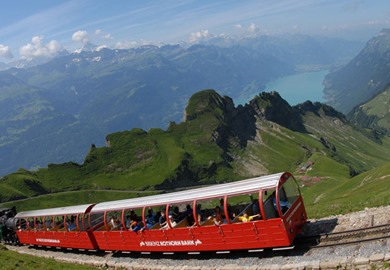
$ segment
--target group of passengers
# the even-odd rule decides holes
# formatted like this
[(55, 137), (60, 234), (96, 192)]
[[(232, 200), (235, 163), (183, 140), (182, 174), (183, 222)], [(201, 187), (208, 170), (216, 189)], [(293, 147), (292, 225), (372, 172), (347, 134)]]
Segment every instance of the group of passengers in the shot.
[[(193, 210), (190, 204), (187, 204), (184, 210), (180, 211), (178, 206), (170, 207), (168, 210), (168, 218), (164, 208), (160, 208), (160, 210), (155, 213), (152, 208), (149, 208), (145, 217), (145, 226), (141, 217), (137, 216), (134, 210), (131, 210), (129, 215), (126, 216), (124, 226), (125, 224), (126, 229), (135, 232), (155, 228), (157, 225), (161, 230), (172, 228), (183, 222), (183, 226), (189, 227), (197, 225), (196, 223), (200, 225), (204, 224), (208, 221), (213, 221), (215, 225), (227, 224), (224, 208), (225, 206), (224, 199), (220, 199), (219, 205), (218, 205), (213, 209), (201, 209), (201, 204), (197, 204), (195, 213), (196, 213), (197, 222), (195, 222), (194, 217)], [(251, 203), (244, 209), (237, 207), (234, 209), (228, 205), (229, 219), (233, 222), (239, 221), (242, 222), (248, 222), (261, 218), (258, 200), (254, 200), (251, 196)], [(122, 222), (115, 215), (111, 217), (110, 223), (111, 230), (123, 230)]]
[[(53, 231), (61, 230), (65, 227), (64, 221), (64, 217), (62, 216), (58, 216), (55, 221), (51, 218), (47, 217), (45, 218), (39, 218), (41, 217), (36, 218), (34, 223), (34, 219), (28, 219), (24, 220), (22, 219), (21, 223), (18, 227), (19, 230), (24, 230), (45, 231), (50, 231), (55, 230)], [(76, 217), (74, 216), (69, 216), (71, 217), (66, 219), (66, 228), (68, 231), (72, 231), (76, 229), (77, 227), (75, 221)]]

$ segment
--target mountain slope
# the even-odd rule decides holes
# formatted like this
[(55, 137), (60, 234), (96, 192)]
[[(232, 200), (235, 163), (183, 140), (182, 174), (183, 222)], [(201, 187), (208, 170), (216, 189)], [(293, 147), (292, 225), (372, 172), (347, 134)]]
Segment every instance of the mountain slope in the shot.
[(231, 98), (220, 95), (212, 89), (193, 94), (188, 103), (185, 122), (178, 124), (172, 121), (167, 131), (152, 128), (148, 133), (140, 128), (111, 134), (106, 137), (106, 147), (98, 147), (92, 145), (82, 165), (75, 163), (51, 164), (46, 168), (33, 172), (21, 170), (0, 179), (0, 200), (5, 201), (61, 191), (96, 189), (139, 190), (170, 189), (195, 185), (231, 181), (242, 178), (282, 171), (298, 171), (304, 165), (314, 160), (315, 164), (312, 171), (302, 172), (310, 178), (313, 171), (318, 172), (318, 176), (326, 176), (335, 179), (345, 179), (390, 161), (390, 138), (385, 138), (381, 141), (371, 139), (350, 124), (342, 114), (323, 104), (307, 102), (298, 106), (292, 107), (275, 92), (260, 94), (244, 106), (235, 107)]
[[(21, 167), (30, 169), (45, 166), (49, 163), (59, 163), (71, 160), (81, 164), (89, 144), (104, 145), (104, 135), (136, 127), (147, 130), (154, 127), (166, 128), (170, 121), (182, 121), (185, 107), (190, 96), (200, 89), (216, 88), (224, 95), (228, 95), (234, 99), (246, 100), (262, 90), (267, 82), (279, 77), (294, 73), (298, 70), (314, 70), (338, 64), (353, 53), (360, 44), (341, 40), (314, 38), (298, 35), (281, 37), (260, 36), (241, 40), (228, 40), (221, 37), (209, 40), (207, 44), (185, 47), (177, 45), (147, 46), (125, 50), (96, 49), (88, 48), (70, 54), (65, 52), (50, 61), (46, 60), (38, 65), (32, 62), (12, 63), (19, 67), (0, 72), (0, 77), (11, 76), (17, 81), (6, 90), (0, 82), (0, 95), (9, 99), (12, 92), (19, 93), (20, 104), (14, 102), (1, 104), (8, 113), (7, 117), (0, 114), (0, 122), (7, 131), (1, 131), (0, 156), (0, 175), (14, 171)], [(19, 115), (14, 109), (25, 107), (30, 115)], [(20, 120), (16, 124), (7, 119), (16, 117)], [(42, 135), (36, 130), (46, 130)], [(348, 44), (349, 50), (342, 49)]]
[[(4, 133), (4, 145), (0, 146), (0, 156), (6, 156), (0, 169), (0, 174), (16, 170), (20, 167), (31, 168), (37, 166), (44, 166), (49, 162), (63, 162), (69, 160), (81, 162), (87, 150), (84, 146), (94, 143), (98, 145), (104, 145), (103, 135), (133, 127), (148, 129), (154, 127), (166, 127), (171, 120), (178, 121), (182, 119), (182, 114), (189, 96), (198, 90), (212, 86), (226, 93), (234, 94), (233, 89), (242, 89), (251, 86), (261, 87), (268, 80), (293, 72), (293, 67), (278, 59), (254, 52), (245, 48), (235, 48), (231, 49), (197, 45), (186, 49), (179, 46), (149, 46), (128, 50), (113, 50), (105, 49), (91, 52), (85, 51), (56, 58), (49, 62), (29, 69), (11, 69), (0, 73), (0, 78), (13, 78), (17, 82), (0, 87), (4, 96), (4, 108), (10, 117), (0, 116), (0, 122), (4, 122), (4, 128), (9, 128), (11, 124), (8, 119), (16, 116), (15, 108), (22, 108), (36, 110), (44, 105), (47, 110), (40, 109), (43, 115), (37, 117), (40, 121), (30, 121), (29, 116), (22, 115), (19, 125), (15, 130), (20, 136)], [(23, 135), (28, 142), (39, 141), (41, 148), (23, 148), (19, 151), (9, 151), (18, 147), (24, 143), (17, 138)], [(45, 138), (36, 133), (31, 132), (30, 128), (47, 130), (53, 135)], [(12, 92), (19, 93), (19, 103), (9, 102)], [(51, 121), (44, 121), (55, 116), (60, 119)], [(25, 154), (21, 159), (20, 152), (24, 150)], [(55, 124), (64, 122), (62, 128)], [(37, 112), (30, 114), (35, 117)], [(42, 159), (38, 156), (47, 157)]]
[(324, 82), (325, 87), (324, 91), (330, 105), (344, 113), (348, 113), (354, 107), (369, 100), (382, 91), (390, 82), (390, 30), (386, 29), (381, 31), (379, 35), (373, 38), (368, 42), (363, 50), (351, 61), (347, 65), (340, 69), (327, 75)]
[(390, 87), (387, 87), (384, 91), (379, 94), (369, 101), (361, 105), (357, 106), (347, 115), (349, 120), (353, 123), (363, 128), (373, 129), (377, 132), (381, 134), (390, 134)]

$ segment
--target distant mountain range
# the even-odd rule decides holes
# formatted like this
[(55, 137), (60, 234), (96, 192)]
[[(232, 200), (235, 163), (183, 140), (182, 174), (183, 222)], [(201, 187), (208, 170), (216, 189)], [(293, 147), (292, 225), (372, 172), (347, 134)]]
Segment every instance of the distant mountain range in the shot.
[(266, 83), (273, 79), (303, 70), (311, 70), (337, 65), (352, 57), (360, 48), (361, 44), (347, 41), (315, 38), (297, 35), (286, 37), (258, 37), (239, 41), (212, 39), (208, 43), (185, 47), (177, 45), (149, 46), (125, 50), (112, 50), (104, 48), (99, 50), (82, 50), (76, 53), (66, 53), (40, 65), (18, 63), (18, 68), (11, 68), (0, 72), (0, 175), (14, 171), (21, 167), (30, 169), (68, 161), (82, 162), (91, 144), (102, 145), (107, 134), (137, 127), (147, 130), (153, 127), (165, 128), (173, 121), (180, 122), (183, 118), (183, 112), (190, 96), (201, 89), (213, 88), (222, 94), (235, 98), (262, 91)]
[(366, 45), (360, 53), (346, 65), (338, 70), (327, 75), (324, 82), (325, 87), (324, 91), (329, 104), (344, 113), (348, 113), (356, 106), (366, 102), (371, 99), (384, 90), (390, 83), (390, 29), (383, 29), (379, 35), (368, 41)]
[[(292, 107), (276, 92), (262, 93), (255, 97), (246, 105), (234, 106), (231, 97), (219, 95), (215, 90), (205, 90), (192, 95), (185, 110), (185, 121), (181, 123), (171, 122), (166, 131), (154, 127), (147, 132), (139, 128), (110, 134), (106, 138), (106, 146), (102, 147), (91, 146), (82, 165), (71, 162), (59, 164), (51, 164), (46, 168), (35, 171), (19, 170), (0, 179), (0, 202), (51, 193), (80, 190), (168, 190), (188, 186), (232, 181), (253, 176), (273, 173), (285, 170), (308, 176), (334, 178), (339, 181), (383, 165), (390, 163), (389, 137), (379, 138), (364, 130), (354, 127), (342, 114), (325, 104), (308, 102)], [(309, 170), (307, 164), (313, 167)]]

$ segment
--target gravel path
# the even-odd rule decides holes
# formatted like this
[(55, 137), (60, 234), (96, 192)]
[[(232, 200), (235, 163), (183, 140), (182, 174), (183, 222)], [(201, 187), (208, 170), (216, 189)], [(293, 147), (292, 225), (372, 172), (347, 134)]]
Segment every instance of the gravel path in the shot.
[[(200, 256), (192, 255), (193, 256), (184, 255), (172, 257), (174, 255), (141, 255), (106, 253), (88, 255), (76, 252), (66, 252), (50, 249), (40, 249), (25, 247), (8, 247), (17, 252), (52, 258), (61, 261), (93, 265), (99, 267), (130, 269), (205, 269), (253, 269), (353, 269), (390, 269), (390, 239), (384, 239), (373, 242), (369, 242), (356, 245), (341, 246), (329, 248), (315, 249), (300, 251), (287, 251), (252, 253), (237, 252), (239, 253)], [(334, 232), (382, 224), (390, 223), (390, 206), (385, 207), (373, 208), (345, 215), (333, 216), (317, 220), (310, 220), (310, 224), (305, 229), (306, 234), (325, 232)]]

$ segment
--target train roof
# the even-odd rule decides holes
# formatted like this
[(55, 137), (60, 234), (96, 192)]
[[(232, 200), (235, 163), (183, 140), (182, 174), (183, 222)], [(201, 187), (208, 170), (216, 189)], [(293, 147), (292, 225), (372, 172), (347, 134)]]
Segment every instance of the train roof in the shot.
[(15, 217), (17, 218), (21, 218), (37, 216), (47, 216), (62, 215), (66, 215), (84, 213), (87, 209), (93, 205), (94, 204), (85, 204), (83, 205), (71, 206), (67, 207), (63, 207), (46, 209), (38, 210), (26, 211), (18, 213)]
[(94, 206), (91, 212), (100, 212), (104, 211), (128, 209), (147, 207), (185, 202), (189, 202), (195, 200), (200, 200), (210, 198), (216, 198), (234, 194), (247, 194), (258, 191), (261, 189), (267, 189), (276, 188), (284, 172), (271, 175), (263, 176), (239, 181), (231, 182), (223, 184), (219, 184), (201, 188), (185, 190), (184, 191), (168, 193), (144, 197), (99, 203)]
[(93, 206), (93, 204), (87, 204), (74, 206), (37, 210), (27, 211), (21, 212), (16, 215), (17, 218), (23, 218), (35, 216), (44, 216), (65, 215), (85, 213), (89, 207), (93, 207), (91, 212), (98, 212), (114, 210), (131, 209), (153, 206), (179, 203), (205, 199), (222, 197), (226, 195), (241, 194), (247, 194), (258, 191), (261, 189), (267, 189), (276, 188), (284, 173), (280, 173), (252, 178), (244, 180), (214, 185), (211, 186), (181, 191), (150, 196), (142, 197), (99, 203)]

